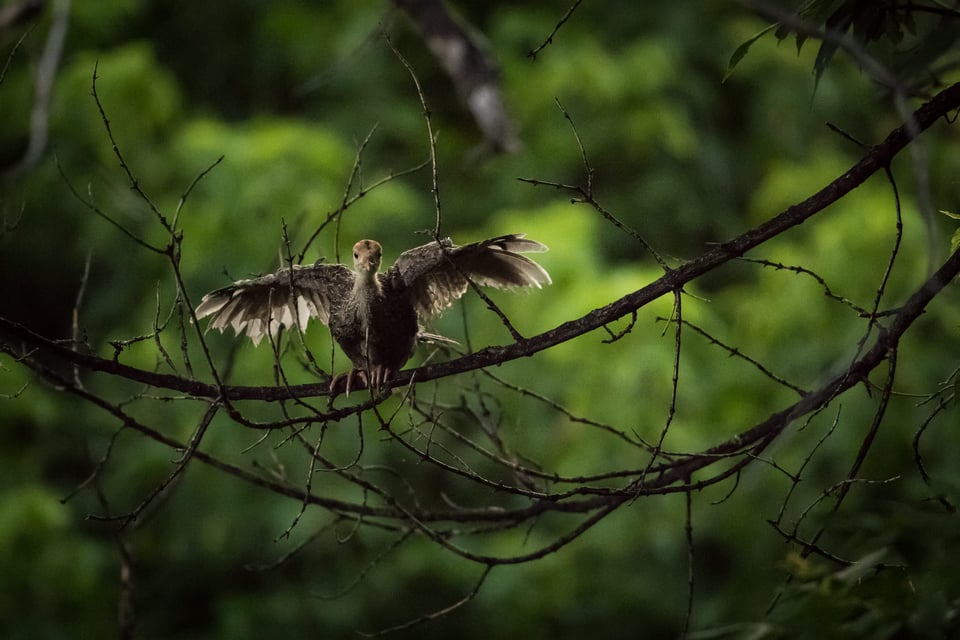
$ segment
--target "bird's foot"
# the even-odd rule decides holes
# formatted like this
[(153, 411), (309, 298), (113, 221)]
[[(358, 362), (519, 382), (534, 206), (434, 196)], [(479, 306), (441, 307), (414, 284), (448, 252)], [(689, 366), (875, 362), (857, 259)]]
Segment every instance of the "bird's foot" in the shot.
[(368, 378), (365, 370), (361, 369), (352, 369), (348, 372), (335, 375), (331, 380), (330, 384), (329, 391), (331, 397), (338, 395), (342, 391), (348, 398), (353, 386), (353, 382), (356, 377), (360, 378), (364, 386), (368, 386)]
[(391, 369), (378, 365), (372, 368), (371, 372), (370, 387), (376, 391), (377, 395), (381, 395), (386, 381), (393, 373)]
[(329, 389), (330, 397), (339, 394), (341, 387), (347, 398), (354, 387), (354, 379), (359, 378), (363, 386), (372, 390), (375, 395), (381, 395), (385, 382), (393, 373), (390, 368), (379, 366), (375, 366), (368, 370), (360, 368), (355, 368), (346, 373), (338, 374), (332, 378)]

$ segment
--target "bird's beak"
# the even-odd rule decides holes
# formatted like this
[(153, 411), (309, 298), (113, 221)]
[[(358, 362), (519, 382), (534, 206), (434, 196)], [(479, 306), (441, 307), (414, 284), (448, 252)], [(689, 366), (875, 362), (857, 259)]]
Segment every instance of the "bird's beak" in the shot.
[(376, 272), (379, 270), (380, 262), (379, 258), (375, 255), (372, 254), (361, 256), (357, 263), (357, 268), (366, 272)]

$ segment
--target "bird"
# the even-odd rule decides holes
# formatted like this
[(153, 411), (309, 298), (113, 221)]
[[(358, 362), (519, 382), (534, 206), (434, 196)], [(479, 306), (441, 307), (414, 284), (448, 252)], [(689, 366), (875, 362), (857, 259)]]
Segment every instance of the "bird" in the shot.
[(194, 311), (198, 320), (209, 316), (208, 330), (232, 327), (237, 336), (247, 335), (256, 347), (267, 334), (275, 338), (281, 326), (305, 328), (310, 318), (319, 318), (354, 366), (348, 373), (332, 377), (329, 392), (334, 396), (342, 376), (346, 375), (345, 391), (348, 396), (355, 378), (359, 377), (369, 389), (379, 392), (390, 377), (402, 367), (413, 354), (418, 340), (443, 339), (422, 328), (432, 318), (438, 316), (466, 292), (471, 283), (503, 289), (530, 287), (540, 288), (553, 282), (543, 266), (521, 254), (547, 251), (546, 245), (526, 238), (526, 234), (511, 234), (460, 246), (455, 245), (450, 238), (442, 238), (402, 252), (391, 267), (381, 274), (382, 245), (374, 240), (362, 239), (353, 246), (353, 269), (341, 264), (290, 265), (268, 275), (239, 281), (206, 294)]

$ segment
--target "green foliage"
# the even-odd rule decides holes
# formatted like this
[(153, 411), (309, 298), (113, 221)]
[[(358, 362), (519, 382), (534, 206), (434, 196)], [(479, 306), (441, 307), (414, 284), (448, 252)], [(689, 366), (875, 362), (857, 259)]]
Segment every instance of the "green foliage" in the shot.
[[(39, 483), (21, 482), (0, 492), (0, 543), (8, 552), (0, 555), (0, 569), (9, 592), (0, 605), (0, 617), (6, 621), (21, 620), (20, 624), (4, 626), (8, 638), (64, 638), (64, 621), (72, 618), (77, 621), (76, 632), (85, 636), (107, 635), (113, 631), (113, 604), (105, 601), (102, 596), (113, 591), (112, 580), (106, 575), (118, 572), (109, 547), (77, 530), (75, 523), (76, 513), (66, 510), (50, 488)], [(32, 611), (30, 620), (24, 620), (23, 611)]]
[[(898, 526), (890, 529), (890, 522), (847, 523), (862, 529), (857, 533), (886, 544), (857, 559), (849, 566), (837, 569), (824, 562), (791, 554), (784, 561), (792, 580), (784, 591), (771, 619), (788, 637), (803, 638), (823, 637), (824, 628), (830, 629), (833, 637), (950, 637), (959, 631), (956, 608), (960, 603), (948, 572), (950, 550), (957, 542), (958, 529), (955, 517), (945, 517), (943, 512), (931, 507), (922, 509), (900, 504), (895, 515), (890, 514)], [(921, 562), (932, 569), (918, 574), (914, 568)]]
[(935, 71), (945, 62), (947, 68), (953, 68), (956, 62), (953, 47), (958, 34), (957, 22), (960, 15), (955, 8), (906, 6), (898, 2), (863, 2), (859, 0), (804, 0), (794, 15), (774, 15), (779, 20), (744, 42), (735, 50), (728, 63), (727, 78), (741, 61), (755, 42), (773, 29), (777, 41), (793, 37), (798, 54), (811, 39), (819, 43), (813, 66), (815, 81), (818, 85), (828, 67), (842, 48), (848, 48), (863, 67), (869, 57), (873, 63), (891, 63), (905, 85), (914, 90), (922, 90), (939, 82)]
[[(168, 136), (182, 113), (182, 99), (175, 79), (159, 65), (149, 45), (141, 42), (120, 47), (106, 54), (85, 53), (72, 58), (58, 76), (56, 98), (51, 107), (52, 136), (69, 138), (71, 143), (66, 149), (97, 150), (96, 158), (85, 158), (107, 165), (114, 165), (113, 149), (105, 143), (101, 115), (90, 97), (95, 69), (98, 80), (98, 93), (111, 122), (117, 142), (128, 151), (132, 162), (150, 172), (161, 165), (151, 161), (151, 150), (157, 150), (164, 137)], [(69, 169), (71, 161), (82, 159), (66, 156), (62, 160)]]
[[(531, 336), (583, 315), (657, 279), (663, 271), (637, 244), (567, 192), (520, 183), (517, 176), (585, 185), (586, 171), (562, 102), (586, 148), (598, 201), (675, 263), (779, 213), (844, 172), (863, 152), (821, 125), (827, 119), (869, 144), (900, 121), (832, 40), (812, 50), (809, 32), (765, 26), (730, 3), (584, 3), (533, 64), (525, 53), (547, 36), (569, 4), (464, 3), (462, 10), (488, 38), (525, 146), (515, 157), (485, 157), (476, 128), (417, 34), (385, 2), (272, 2), (212, 2), (180, 10), (159, 2), (74, 3), (74, 21), (50, 109), (52, 158), (4, 185), (0, 205), (5, 221), (24, 209), (20, 226), (0, 233), (0, 316), (34, 320), (45, 335), (67, 338), (88, 252), (91, 268), (77, 316), (78, 329), (98, 353), (114, 356), (110, 342), (149, 334), (169, 313), (177, 294), (166, 258), (144, 251), (72, 195), (56, 163), (79, 194), (138, 236), (163, 247), (168, 238), (121, 170), (91, 92), (93, 78), (116, 140), (141, 187), (170, 220), (192, 182), (224, 156), (193, 188), (178, 214), (185, 241), (181, 267), (190, 301), (233, 279), (271, 270), (293, 253), (341, 206), (359, 146), (374, 127), (351, 192), (424, 162), (430, 152), (420, 103), (404, 69), (375, 34), (382, 20), (421, 78), (436, 132), (443, 229), (460, 242), (520, 231), (552, 247), (541, 259), (554, 285), (526, 295), (490, 293), (523, 335)], [(913, 457), (917, 398), (895, 397), (864, 476), (902, 478), (879, 494), (855, 486), (837, 521), (820, 493), (849, 470), (876, 405), (876, 390), (858, 390), (786, 436), (768, 456), (792, 474), (839, 421), (799, 485), (761, 460), (739, 478), (694, 494), (695, 637), (820, 637), (830, 629), (856, 637), (954, 633), (959, 586), (950, 560), (958, 542), (956, 514), (930, 507), (932, 494), (958, 504), (957, 443), (941, 416), (918, 445), (933, 479), (920, 483)], [(472, 589), (480, 569), (415, 536), (378, 562), (395, 533), (340, 525), (311, 541), (330, 515), (312, 507), (286, 538), (301, 505), (194, 462), (155, 507), (122, 534), (134, 554), (136, 612), (143, 637), (336, 637), (380, 629), (450, 605)], [(105, 412), (64, 398), (5, 358), (0, 361), (0, 394), (24, 394), (0, 400), (0, 430), (8, 440), (0, 457), (0, 573), (7, 583), (0, 619), (21, 621), (10, 637), (102, 637), (114, 634), (119, 569), (114, 524), (86, 522), (83, 516), (107, 510), (93, 486), (61, 504), (110, 447), (101, 483), (111, 513), (132, 510), (172, 472), (177, 453), (136, 434)], [(675, 352), (674, 299), (664, 296), (629, 320), (590, 334), (488, 373), (557, 401), (574, 419), (475, 374), (417, 388), (449, 403), (449, 419), (483, 443), (469, 412), (488, 411), (500, 420), (499, 438), (544, 468), (571, 475), (647, 465), (648, 458), (578, 415), (655, 443), (668, 416)], [(470, 606), (405, 635), (427, 637), (675, 637), (684, 622), (687, 584), (683, 496), (665, 496), (626, 506), (564, 549), (528, 566), (498, 567)], [(847, 364), (867, 326), (854, 307), (826, 296), (817, 280), (790, 270), (738, 261), (686, 287), (681, 317), (806, 389)], [(812, 269), (846, 300), (869, 309), (896, 237), (891, 185), (878, 177), (819, 217), (747, 257)], [(799, 396), (704, 337), (686, 330), (679, 367), (682, 382), (665, 450), (697, 452), (755, 423)], [(379, 237), (390, 261), (436, 222), (428, 168), (387, 182), (366, 193), (312, 244), (305, 261), (343, 259), (356, 237)], [(897, 68), (920, 85), (950, 52), (952, 27), (913, 15), (897, 3), (809, 2), (800, 17), (872, 48), (898, 46)], [(337, 464), (349, 465), (361, 447), (375, 481), (436, 504), (475, 504), (478, 488), (452, 481), (379, 434), (372, 421), (329, 424), (323, 448)], [(923, 395), (941, 387), (955, 368), (960, 312), (952, 292), (903, 346), (896, 391)], [(202, 443), (242, 469), (302, 484), (308, 470), (284, 432), (263, 436), (218, 415)], [(13, 161), (28, 137), (32, 73), (45, 33), (39, 28), (15, 57), (0, 92), (0, 141)], [(902, 183), (904, 238), (881, 308), (895, 308), (921, 278), (940, 238)], [(197, 427), (190, 401), (141, 402), (139, 386), (96, 374), (84, 382), (183, 443)], [(475, 349), (510, 342), (510, 334), (479, 300), (469, 297), (433, 327)], [(235, 384), (273, 384), (273, 353), (211, 332), (212, 357)], [(570, 531), (572, 521), (559, 516), (470, 545), (488, 553), (526, 553)], [(824, 547), (857, 561), (849, 568), (801, 555), (768, 527), (791, 491), (784, 517), (807, 535), (827, 526)], [(933, 203), (955, 202), (956, 143), (942, 132), (928, 140)], [(161, 339), (170, 361), (159, 360), (152, 340), (126, 346), (116, 357), (133, 367), (185, 374), (175, 330)], [(305, 338), (321, 366), (342, 371), (346, 364), (316, 322)], [(294, 337), (283, 361), (292, 382), (316, 382)], [(360, 501), (358, 488), (321, 472), (313, 478), (322, 495)], [(190, 346), (193, 376), (208, 379), (203, 352)], [(289, 562), (267, 571), (247, 570), (293, 551), (307, 543)], [(323, 599), (346, 588), (366, 575), (344, 598)], [(769, 617), (765, 612), (775, 591), (784, 593)], [(794, 36), (800, 55), (776, 42)], [(489, 405), (472, 406), (478, 388)], [(810, 67), (819, 84), (811, 97)]]
[[(960, 246), (960, 227), (954, 233), (951, 238), (951, 242), (950, 247), (951, 252), (956, 252)], [(941, 213), (951, 218), (955, 219), (960, 220), (960, 214), (953, 213), (945, 210), (940, 210)]]
[(728, 62), (726, 71), (723, 79), (725, 81), (732, 75), (735, 68), (747, 54), (754, 43), (755, 43), (775, 27), (773, 26), (768, 26), (744, 42), (735, 49)]

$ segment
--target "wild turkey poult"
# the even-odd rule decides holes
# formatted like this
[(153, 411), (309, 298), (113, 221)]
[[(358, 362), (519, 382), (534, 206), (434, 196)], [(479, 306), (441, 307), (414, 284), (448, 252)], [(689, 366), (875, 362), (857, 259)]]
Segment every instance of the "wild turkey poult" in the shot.
[[(259, 278), (244, 280), (206, 294), (195, 311), (198, 318), (212, 316), (209, 327), (223, 331), (230, 325), (238, 335), (246, 333), (256, 346), (268, 332), (275, 337), (281, 325), (304, 329), (310, 317), (317, 317), (330, 328), (331, 334), (352, 362), (354, 369), (347, 374), (346, 393), (350, 391), (354, 375), (358, 373), (371, 388), (377, 389), (411, 357), (423, 322), (443, 312), (469, 288), (468, 279), (479, 285), (501, 288), (536, 287), (552, 283), (549, 274), (538, 264), (520, 253), (547, 251), (547, 246), (516, 233), (458, 247), (448, 238), (404, 251), (384, 274), (379, 273), (383, 247), (375, 240), (360, 240), (353, 247), (354, 269), (341, 264), (296, 265)], [(331, 380), (331, 395), (341, 375)]]

